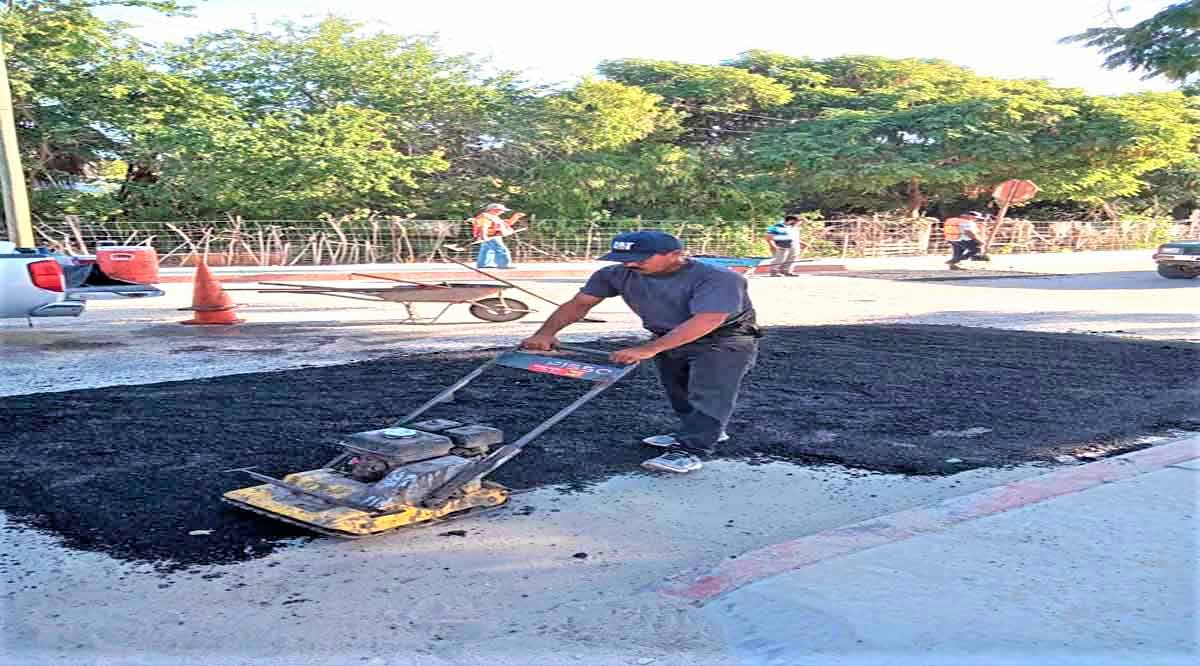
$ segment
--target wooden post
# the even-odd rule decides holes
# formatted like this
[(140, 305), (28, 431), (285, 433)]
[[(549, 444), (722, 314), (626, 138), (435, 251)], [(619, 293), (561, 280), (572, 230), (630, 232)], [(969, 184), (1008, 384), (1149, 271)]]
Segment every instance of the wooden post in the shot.
[(3, 190), (3, 202), (8, 238), (18, 246), (32, 248), (36, 243), (32, 226), (26, 186), (16, 131), (12, 100), (6, 65), (6, 56), (3, 40), (0, 36), (0, 184)]
[[(1008, 180), (1000, 185), (1004, 197), (996, 199), (1000, 206), (994, 223), (987, 233), (980, 253), (986, 255), (1004, 223), (1007, 212), (1014, 203), (1022, 203), (1028, 201), (1038, 192), (1037, 185), (1029, 181)], [(1021, 186), (1028, 184), (1024, 191), (1021, 191)], [(1020, 199), (1017, 198), (1020, 191)]]
[(1009, 206), (1007, 203), (1001, 206), (993, 223), (985, 236), (985, 240), (980, 253), (986, 255), (990, 248), (992, 243), (1005, 220), (1005, 216)]

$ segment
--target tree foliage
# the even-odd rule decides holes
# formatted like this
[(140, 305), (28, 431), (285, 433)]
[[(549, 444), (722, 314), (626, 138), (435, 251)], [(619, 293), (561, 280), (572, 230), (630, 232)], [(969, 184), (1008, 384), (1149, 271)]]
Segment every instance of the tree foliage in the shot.
[(944, 62), (866, 58), (843, 58), (805, 65), (828, 77), (821, 87), (811, 87), (787, 111), (803, 122), (767, 127), (752, 139), (754, 161), (801, 194), (819, 197), (833, 206), (872, 209), (901, 207), (915, 215), (931, 201), (949, 202), (983, 196), (997, 183), (1010, 178), (1029, 178), (1043, 186), (1043, 196), (1096, 203), (1137, 192), (1140, 175), (1186, 157), (1196, 134), (1196, 117), (1186, 98), (1179, 94), (1135, 95), (1114, 98), (1090, 97), (1077, 90), (1056, 88), (1037, 80), (1004, 81), (977, 76), (968, 70)]
[(1170, 5), (1155, 15), (1128, 28), (1116, 26), (1097, 27), (1062, 39), (1066, 43), (1080, 43), (1099, 50), (1105, 57), (1104, 66), (1109, 69), (1126, 69), (1143, 74), (1145, 79), (1161, 76), (1177, 82), (1185, 82), (1200, 70), (1200, 0), (1190, 0)]
[(790, 100), (791, 94), (785, 85), (770, 78), (737, 67), (697, 65), (672, 62), (640, 59), (606, 61), (598, 66), (598, 72), (607, 78), (653, 92), (670, 101), (714, 111), (742, 111), (775, 107)]
[(4, 36), (15, 112), (25, 153), (25, 163), (34, 181), (54, 181), (59, 178), (85, 175), (96, 162), (116, 155), (128, 142), (121, 130), (147, 113), (163, 113), (164, 107), (175, 106), (177, 90), (170, 90), (169, 79), (153, 69), (142, 46), (124, 33), (123, 26), (98, 20), (90, 10), (103, 5), (142, 6), (169, 12), (179, 11), (177, 3), (146, 0), (27, 0), (16, 2), (11, 10), (0, 14), (0, 29)]
[(180, 45), (153, 49), (130, 37), (126, 25), (99, 20), (92, 10), (103, 4), (141, 6), (169, 13), (183, 10), (176, 2), (149, 0), (24, 0), (0, 19), (6, 39), (25, 167), (34, 186), (34, 211), (45, 218), (64, 214), (152, 220), (240, 215), (260, 219), (305, 219), (363, 209), (428, 217), (464, 217), (485, 201), (500, 200), (543, 217), (592, 218), (612, 215), (666, 219), (764, 218), (792, 208), (838, 211), (921, 211), (983, 205), (993, 185), (1006, 178), (1030, 178), (1042, 186), (1041, 200), (1106, 210), (1177, 208), (1195, 201), (1197, 123), (1196, 99), (1175, 93), (1097, 97), (1037, 80), (996, 80), (944, 61), (855, 55), (809, 60), (756, 49), (714, 66), (632, 58), (601, 63), (593, 76), (564, 89), (532, 85), (477, 58), (449, 53), (433, 38), (375, 32), (344, 18), (200, 35)]

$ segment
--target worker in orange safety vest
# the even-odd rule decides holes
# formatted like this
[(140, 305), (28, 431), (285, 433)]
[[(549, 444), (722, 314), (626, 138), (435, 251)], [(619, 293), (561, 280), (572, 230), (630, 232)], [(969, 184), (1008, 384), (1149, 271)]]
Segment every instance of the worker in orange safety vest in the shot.
[(951, 258), (946, 262), (951, 270), (963, 270), (958, 264), (965, 260), (982, 257), (980, 250), (982, 246), (982, 231), (978, 223), (988, 218), (984, 214), (974, 211), (954, 217), (947, 218), (943, 224), (944, 238), (951, 246), (953, 253)]
[(512, 225), (524, 216), (522, 213), (514, 213), (506, 220), (499, 216), (511, 210), (499, 203), (493, 203), (488, 205), (471, 220), (473, 235), (480, 244), (480, 248), (477, 259), (477, 267), (482, 268), (493, 267), (501, 269), (511, 268), (511, 255), (503, 239), (515, 232)]

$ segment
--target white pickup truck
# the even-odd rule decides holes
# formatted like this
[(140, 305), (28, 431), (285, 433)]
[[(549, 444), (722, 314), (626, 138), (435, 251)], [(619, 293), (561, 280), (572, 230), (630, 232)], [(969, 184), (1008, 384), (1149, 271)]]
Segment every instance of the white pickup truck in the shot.
[(13, 242), (0, 241), (0, 318), (15, 318), (65, 316), (77, 316), (84, 310), (84, 302), (66, 299), (66, 280), (63, 268), (57, 259), (24, 248), (18, 249)]
[(18, 248), (11, 241), (0, 241), (0, 318), (28, 318), (32, 325), (32, 317), (79, 316), (85, 308), (84, 299), (96, 297), (134, 297), (161, 296), (164, 292), (150, 285), (135, 284), (96, 275), (99, 271), (91, 262), (61, 255), (49, 254), (28, 248)]

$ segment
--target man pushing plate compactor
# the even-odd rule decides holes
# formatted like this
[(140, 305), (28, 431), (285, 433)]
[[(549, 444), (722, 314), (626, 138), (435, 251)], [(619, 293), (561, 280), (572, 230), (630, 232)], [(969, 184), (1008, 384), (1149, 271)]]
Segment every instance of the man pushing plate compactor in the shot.
[(735, 405), (741, 381), (755, 362), (760, 334), (744, 277), (727, 269), (688, 259), (678, 238), (662, 231), (640, 231), (618, 234), (612, 241), (611, 250), (599, 259), (620, 263), (597, 270), (571, 300), (558, 307), (538, 331), (520, 344), (529, 350), (551, 350), (558, 344), (556, 333), (585, 317), (592, 308), (606, 298), (620, 295), (654, 337), (644, 344), (615, 351), (610, 355), (613, 362), (628, 364), (653, 358), (668, 398), (680, 421), (676, 432), (646, 437), (644, 443), (667, 450), (642, 464), (648, 469), (681, 474), (701, 469), (702, 457), (711, 456), (719, 443), (728, 439), (725, 429)]

